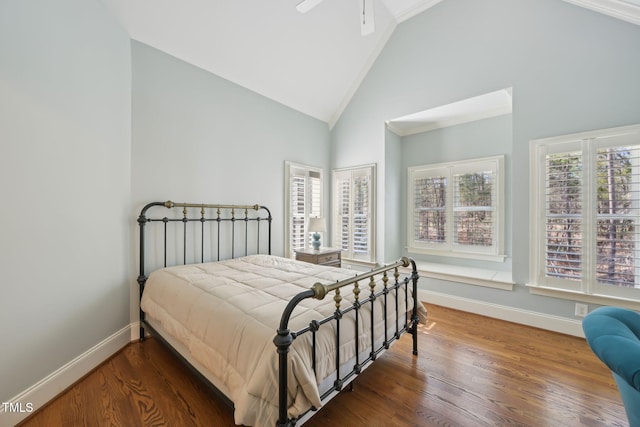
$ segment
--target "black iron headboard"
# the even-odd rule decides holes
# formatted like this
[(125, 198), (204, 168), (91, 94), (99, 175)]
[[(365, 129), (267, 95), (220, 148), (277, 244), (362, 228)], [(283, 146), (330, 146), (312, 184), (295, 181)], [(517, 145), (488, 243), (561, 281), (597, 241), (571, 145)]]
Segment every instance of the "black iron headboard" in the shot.
[[(268, 208), (260, 205), (235, 205), (188, 203), (176, 203), (168, 201), (148, 203), (142, 210), (137, 220), (140, 232), (139, 253), (139, 275), (137, 280), (140, 286), (140, 298), (147, 279), (147, 268), (152, 264), (147, 258), (147, 250), (149, 243), (144, 231), (149, 223), (160, 223), (161, 242), (155, 241), (152, 247), (155, 251), (161, 251), (163, 259), (158, 267), (164, 267), (181, 263), (186, 264), (233, 258), (250, 254), (261, 253), (271, 254), (271, 229), (272, 217)], [(154, 216), (149, 215), (149, 211), (156, 207), (165, 207), (164, 216), (158, 213)], [(174, 258), (168, 263), (169, 248), (174, 249)], [(266, 222), (266, 226), (261, 229), (260, 225)], [(145, 313), (140, 311), (142, 321)], [(183, 258), (178, 262), (179, 255)]]
[[(148, 264), (145, 250), (148, 244), (145, 234), (146, 224), (151, 223), (161, 223), (162, 243), (155, 242), (154, 250), (160, 246), (163, 256), (162, 267), (179, 263), (176, 259), (168, 263), (167, 259), (170, 248), (180, 247), (182, 254), (181, 263), (185, 264), (217, 260), (247, 255), (251, 253), (264, 253), (271, 254), (271, 226), (272, 218), (269, 209), (260, 205), (232, 205), (189, 203), (176, 203), (167, 201), (149, 203), (142, 209), (138, 219), (140, 234), (140, 261), (138, 282), (143, 286), (146, 279), (146, 268)], [(155, 207), (162, 207), (171, 210), (163, 215), (150, 216), (149, 211)], [(181, 229), (181, 239), (175, 235), (170, 236), (170, 232), (176, 232)], [(260, 225), (266, 221), (266, 232), (260, 229)], [(267, 214), (260, 217), (260, 211)], [(208, 254), (206, 248), (212, 249)], [(168, 243), (168, 235), (172, 241)], [(207, 227), (210, 232), (206, 232)]]

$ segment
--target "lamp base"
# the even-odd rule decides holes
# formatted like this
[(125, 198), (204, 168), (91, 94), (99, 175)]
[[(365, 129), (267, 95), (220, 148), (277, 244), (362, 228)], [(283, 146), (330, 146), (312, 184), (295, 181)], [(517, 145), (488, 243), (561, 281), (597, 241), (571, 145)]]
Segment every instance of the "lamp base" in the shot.
[(317, 251), (320, 247), (321, 245), (320, 238), (320, 234), (317, 232), (313, 234), (313, 238), (312, 245), (313, 249)]

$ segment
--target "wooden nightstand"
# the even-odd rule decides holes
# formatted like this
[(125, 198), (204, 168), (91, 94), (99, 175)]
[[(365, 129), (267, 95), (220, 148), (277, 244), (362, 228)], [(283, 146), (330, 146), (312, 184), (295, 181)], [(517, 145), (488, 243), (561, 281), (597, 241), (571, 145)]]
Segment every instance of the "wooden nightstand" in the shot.
[(295, 250), (296, 254), (296, 260), (298, 260), (320, 265), (324, 265), (336, 267), (341, 267), (341, 250), (333, 248), (321, 248), (317, 251), (312, 248), (301, 249)]

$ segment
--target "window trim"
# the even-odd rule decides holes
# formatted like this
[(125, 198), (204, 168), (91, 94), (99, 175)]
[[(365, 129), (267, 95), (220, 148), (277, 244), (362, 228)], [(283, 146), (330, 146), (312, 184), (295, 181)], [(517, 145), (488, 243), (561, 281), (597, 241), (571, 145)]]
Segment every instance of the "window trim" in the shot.
[[(620, 127), (531, 140), (530, 145), (530, 208), (531, 215), (529, 233), (530, 244), (529, 259), (529, 277), (527, 285), (533, 294), (550, 296), (599, 304), (621, 303), (638, 308), (640, 301), (640, 288), (629, 288), (600, 284), (594, 279), (596, 270), (585, 273), (588, 280), (571, 281), (545, 277), (544, 269), (544, 257), (545, 239), (542, 233), (546, 219), (544, 183), (546, 178), (545, 165), (545, 158), (547, 154), (567, 152), (573, 150), (580, 150), (583, 157), (586, 157), (582, 187), (584, 191), (585, 203), (587, 207), (583, 209), (583, 228), (589, 234), (582, 239), (591, 248), (585, 248), (585, 257), (594, 249), (595, 236), (593, 229), (596, 214), (592, 199), (595, 197), (593, 187), (583, 183), (592, 181), (594, 162), (593, 154), (598, 148), (624, 146), (624, 142), (608, 141), (608, 138), (620, 138), (636, 134), (636, 145), (640, 145), (640, 124)], [(587, 258), (584, 262), (585, 269), (594, 269), (593, 262)], [(637, 223), (640, 227), (640, 215)]]
[[(506, 258), (504, 251), (505, 212), (504, 208), (505, 182), (504, 155), (432, 164), (413, 166), (408, 168), (407, 173), (408, 186), (407, 203), (408, 208), (407, 223), (407, 251), (412, 253), (487, 261), (504, 262)], [(495, 206), (493, 211), (495, 215), (495, 233), (494, 244), (486, 248), (475, 248), (471, 246), (457, 246), (453, 244), (453, 222), (454, 218), (453, 193), (453, 173), (463, 170), (472, 171), (491, 163), (495, 172)], [(414, 209), (415, 202), (414, 197), (415, 190), (414, 183), (416, 174), (429, 171), (446, 173), (447, 184), (446, 193), (446, 232), (447, 236), (445, 244), (417, 243), (414, 238), (414, 226), (415, 222)]]
[[(320, 174), (320, 204), (319, 211), (322, 216), (324, 213), (324, 172), (323, 168), (289, 161), (285, 161), (285, 186), (284, 203), (285, 207), (284, 211), (285, 215), (284, 240), (284, 256), (290, 258), (295, 258), (295, 253), (291, 244), (291, 223), (292, 219), (291, 202), (291, 185), (292, 169), (295, 168), (306, 171), (307, 178), (310, 172), (315, 172)], [(305, 213), (305, 231), (308, 226), (308, 219), (309, 215)], [(327, 233), (322, 233), (321, 241), (325, 241)], [(305, 200), (305, 211), (308, 207), (309, 200)], [(307, 236), (311, 236), (307, 231)]]
[[(369, 213), (368, 217), (369, 229), (368, 238), (369, 248), (367, 256), (354, 256), (353, 249), (353, 239), (350, 239), (350, 243), (351, 251), (342, 250), (342, 259), (349, 262), (370, 264), (376, 262), (376, 199), (377, 177), (376, 164), (366, 164), (357, 166), (333, 169), (332, 172), (332, 190), (333, 194), (332, 201), (332, 245), (338, 248), (341, 248), (340, 232), (338, 199), (339, 195), (337, 188), (337, 174), (349, 172), (351, 174), (350, 181), (352, 183), (354, 174), (363, 173), (369, 176)], [(353, 199), (350, 202), (351, 211), (353, 211)]]

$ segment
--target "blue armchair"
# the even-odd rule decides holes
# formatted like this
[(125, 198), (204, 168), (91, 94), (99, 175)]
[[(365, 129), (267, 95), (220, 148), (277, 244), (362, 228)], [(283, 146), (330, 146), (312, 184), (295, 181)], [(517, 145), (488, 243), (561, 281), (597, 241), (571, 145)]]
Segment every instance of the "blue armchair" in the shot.
[(583, 320), (582, 324), (588, 344), (596, 355), (612, 372), (620, 393), (625, 409), (631, 427), (640, 427), (640, 314), (634, 311), (615, 307), (600, 307), (588, 314)]

